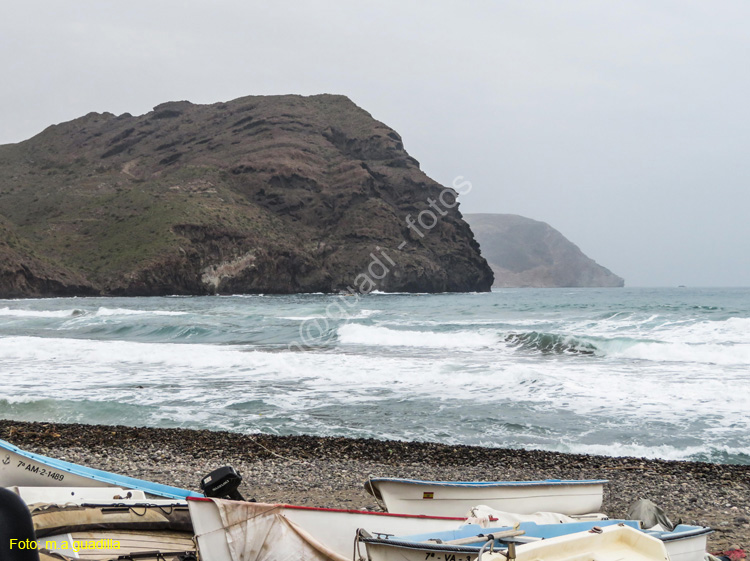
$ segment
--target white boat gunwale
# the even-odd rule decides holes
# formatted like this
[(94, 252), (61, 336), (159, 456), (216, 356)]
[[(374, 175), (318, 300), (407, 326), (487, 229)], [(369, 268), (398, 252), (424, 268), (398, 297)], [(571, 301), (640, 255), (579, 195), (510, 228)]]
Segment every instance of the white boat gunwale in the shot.
[(510, 481), (441, 481), (423, 480), (403, 478), (371, 477), (366, 480), (365, 485), (370, 482), (379, 482), (384, 481), (424, 485), (453, 486), (469, 486), (473, 487), (494, 486), (533, 486), (546, 484), (551, 485), (565, 485), (606, 484), (610, 480), (602, 479), (579, 479), (575, 480), (557, 479)]
[(438, 481), (398, 478), (370, 477), (364, 483), (364, 487), (366, 491), (378, 499), (383, 500), (378, 487), (372, 484), (382, 482), (426, 486), (469, 488), (514, 487), (564, 486), (591, 485), (602, 485), (607, 484), (609, 480), (602, 479), (580, 480), (571, 480), (555, 479), (519, 481), (471, 481), (467, 482), (451, 481)]
[[(657, 538), (664, 542), (677, 541), (692, 538), (699, 536), (712, 534), (716, 531), (710, 527), (705, 527), (700, 526), (696, 527), (691, 527), (685, 530), (668, 532), (651, 532), (657, 534), (662, 534)], [(676, 528), (683, 525), (679, 525), (674, 528)], [(649, 530), (645, 530), (648, 534)]]

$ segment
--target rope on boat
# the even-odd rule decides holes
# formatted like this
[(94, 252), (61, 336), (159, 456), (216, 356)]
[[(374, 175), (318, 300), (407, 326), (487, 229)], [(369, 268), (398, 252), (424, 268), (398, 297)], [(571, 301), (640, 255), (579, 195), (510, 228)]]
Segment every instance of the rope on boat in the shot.
[(355, 534), (353, 549), (352, 561), (366, 561), (366, 558), (362, 556), (360, 545), (360, 539), (362, 536), (362, 532), (364, 532), (363, 528), (358, 528)]
[(372, 495), (376, 502), (379, 508), (385, 512), (389, 512), (384, 502), (381, 502), (376, 493), (376, 491), (372, 484), (372, 476), (368, 474), (367, 482), (369, 486), (372, 491)]

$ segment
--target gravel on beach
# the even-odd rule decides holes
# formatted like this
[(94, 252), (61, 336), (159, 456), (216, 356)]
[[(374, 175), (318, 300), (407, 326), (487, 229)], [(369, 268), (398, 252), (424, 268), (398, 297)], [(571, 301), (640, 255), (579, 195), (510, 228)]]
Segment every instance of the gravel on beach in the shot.
[(34, 423), (0, 420), (0, 438), (33, 452), (121, 474), (196, 490), (203, 475), (223, 465), (232, 465), (244, 478), (239, 491), (246, 497), (269, 503), (286, 503), (310, 506), (380, 510), (373, 497), (364, 491), (363, 482), (369, 477), (399, 477), (433, 480), (478, 480), (607, 479), (602, 510), (612, 518), (625, 517), (629, 505), (639, 498), (648, 498), (664, 509), (672, 521), (711, 526), (716, 532), (709, 537), (709, 551), (750, 546), (750, 466), (668, 461), (626, 457), (612, 457), (525, 450), (455, 446), (421, 442), (405, 442), (306, 436), (247, 435), (224, 432), (71, 424)]

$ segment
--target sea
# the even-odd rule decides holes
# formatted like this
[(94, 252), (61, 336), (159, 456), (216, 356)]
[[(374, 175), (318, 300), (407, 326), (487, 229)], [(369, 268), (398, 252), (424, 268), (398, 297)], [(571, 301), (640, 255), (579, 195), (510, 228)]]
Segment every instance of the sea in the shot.
[(75, 298), (0, 300), (0, 418), (15, 420), (223, 430), (245, 433), (338, 436), (432, 442), (750, 465), (750, 288), (611, 288), (607, 289), (497, 289), (490, 293), (329, 295), (324, 294), (126, 298)]

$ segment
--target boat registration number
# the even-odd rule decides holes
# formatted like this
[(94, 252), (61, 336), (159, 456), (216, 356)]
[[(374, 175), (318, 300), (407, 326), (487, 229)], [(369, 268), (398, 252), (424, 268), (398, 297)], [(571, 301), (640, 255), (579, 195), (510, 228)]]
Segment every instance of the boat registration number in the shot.
[(427, 552), (426, 554), (425, 561), (474, 561), (477, 559), (477, 555), (459, 555), (446, 553), (444, 554), (433, 552)]
[(46, 468), (19, 460), (17, 468), (24, 469), (29, 472), (33, 473), (42, 477), (47, 477), (57, 481), (63, 481), (65, 476), (61, 473), (46, 469)]

